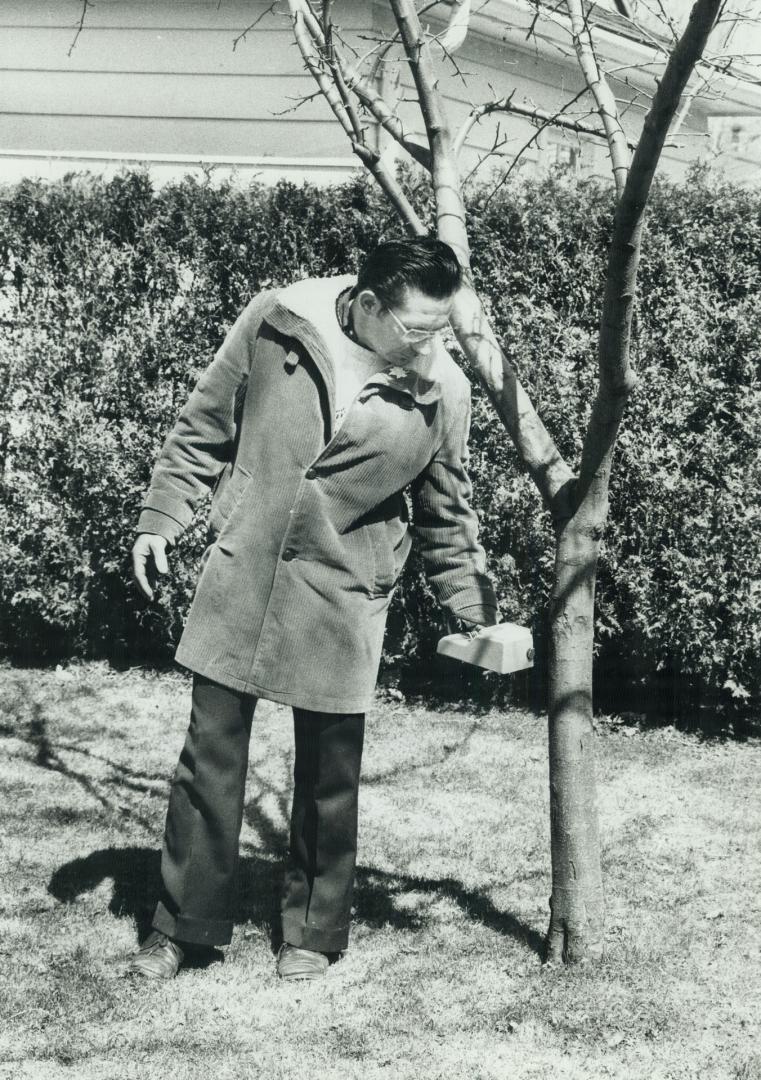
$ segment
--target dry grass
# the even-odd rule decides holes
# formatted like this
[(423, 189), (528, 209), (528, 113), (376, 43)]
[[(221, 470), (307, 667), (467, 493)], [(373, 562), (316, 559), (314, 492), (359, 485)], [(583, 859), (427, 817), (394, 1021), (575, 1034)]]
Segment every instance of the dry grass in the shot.
[(184, 732), (189, 693), (183, 677), (112, 673), (94, 664), (62, 673), (0, 670), (0, 778), (3, 800), (0, 1077), (93, 1080), (241, 1078), (445, 1078), (532, 1080), (687, 1080), (761, 1080), (761, 952), (758, 784), (761, 743), (707, 742), (666, 730), (639, 733), (616, 722), (602, 726), (599, 741), (600, 800), (608, 901), (608, 958), (598, 966), (543, 970), (539, 955), (549, 889), (545, 735), (542, 720), (516, 711), (479, 716), (379, 701), (370, 719), (365, 759), (355, 931), (351, 950), (321, 984), (295, 991), (276, 982), (270, 941), (284, 844), (291, 756), (290, 712), (264, 703), (256, 716), (244, 834), (242, 887), (234, 942), (221, 960), (202, 970), (186, 970), (170, 985), (135, 983), (120, 976), (120, 963), (151, 914), (168, 781)]

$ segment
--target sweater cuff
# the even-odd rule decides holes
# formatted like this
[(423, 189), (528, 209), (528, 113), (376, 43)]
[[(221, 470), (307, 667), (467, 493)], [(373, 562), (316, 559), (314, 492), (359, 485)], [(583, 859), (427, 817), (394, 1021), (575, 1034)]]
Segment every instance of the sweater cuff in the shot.
[(457, 616), (461, 621), (475, 625), (484, 626), (491, 626), (497, 624), (499, 614), (498, 609), (484, 606), (475, 606), (458, 610)]
[(145, 507), (141, 512), (138, 520), (137, 533), (146, 533), (163, 536), (170, 544), (174, 545), (184, 530), (184, 526), (174, 518), (160, 511)]
[(499, 611), (497, 600), (490, 583), (485, 582), (483, 586), (473, 586), (459, 592), (446, 601), (445, 605), (453, 615), (468, 622), (485, 626), (491, 626), (497, 624)]

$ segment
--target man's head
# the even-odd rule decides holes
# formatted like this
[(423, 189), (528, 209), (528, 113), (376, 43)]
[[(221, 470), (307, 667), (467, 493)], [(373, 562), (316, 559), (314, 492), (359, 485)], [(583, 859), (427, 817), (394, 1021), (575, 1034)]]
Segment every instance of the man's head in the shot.
[(378, 245), (365, 261), (359, 272), (355, 299), (352, 308), (354, 327), (360, 342), (393, 363), (403, 364), (431, 353), (437, 332), (446, 327), (455, 294), (461, 283), (461, 271), (453, 250), (445, 243), (435, 238), (425, 237), (390, 241)]

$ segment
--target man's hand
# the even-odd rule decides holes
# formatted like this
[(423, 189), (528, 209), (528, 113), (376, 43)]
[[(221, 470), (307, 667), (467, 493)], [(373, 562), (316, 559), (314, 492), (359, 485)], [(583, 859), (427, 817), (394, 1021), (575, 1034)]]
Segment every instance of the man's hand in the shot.
[(470, 640), (474, 638), (486, 627), (482, 624), (476, 623), (461, 617), (455, 617), (453, 616), (448, 619), (448, 625), (449, 633), (462, 633), (467, 635)]
[(162, 536), (156, 534), (140, 533), (132, 549), (133, 574), (136, 582), (145, 597), (151, 601), (154, 597), (154, 586), (158, 575), (165, 575), (169, 571), (166, 555), (167, 540)]

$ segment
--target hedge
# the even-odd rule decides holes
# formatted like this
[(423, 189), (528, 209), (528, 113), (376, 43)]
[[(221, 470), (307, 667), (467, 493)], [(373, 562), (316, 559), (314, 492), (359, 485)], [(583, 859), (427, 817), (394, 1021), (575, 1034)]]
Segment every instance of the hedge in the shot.
[[(0, 535), (0, 649), (21, 663), (96, 655), (120, 662), (167, 660), (181, 628), (206, 532), (202, 513), (177, 550), (173, 575), (150, 608), (140, 604), (129, 581), (128, 558), (137, 511), (159, 446), (190, 389), (244, 303), (256, 290), (307, 276), (354, 270), (362, 253), (400, 228), (370, 186), (362, 179), (330, 190), (282, 183), (273, 188), (183, 180), (155, 191), (146, 173), (127, 172), (109, 180), (75, 174), (55, 183), (25, 181), (0, 192), (0, 256), (2, 260), (0, 370), (5, 408), (0, 433), (2, 472)], [(661, 181), (655, 188), (644, 241), (633, 348), (639, 382), (627, 411), (614, 466), (610, 518), (600, 566), (596, 616), (601, 699), (688, 715), (699, 709), (748, 714), (761, 696), (761, 576), (758, 563), (761, 528), (761, 196), (696, 171), (682, 187)], [(595, 343), (612, 202), (607, 186), (549, 178), (508, 187), (491, 198), (477, 189), (468, 202), (475, 274), (504, 345), (563, 453), (575, 464), (595, 385)], [(552, 535), (540, 502), (482, 392), (475, 387), (471, 470), (484, 541), (506, 618), (533, 625), (540, 643), (552, 571)], [(429, 658), (440, 623), (417, 560), (412, 559), (394, 602), (385, 651), (388, 664)]]

